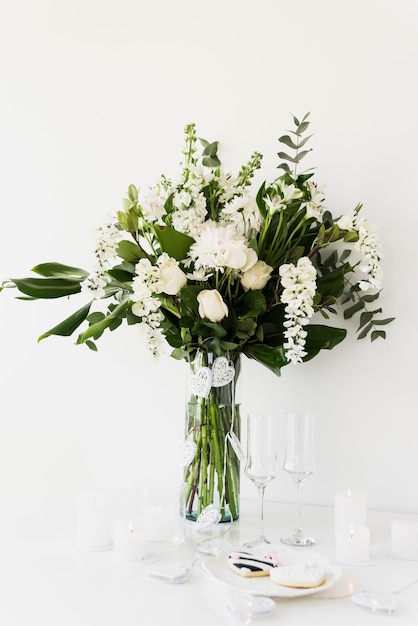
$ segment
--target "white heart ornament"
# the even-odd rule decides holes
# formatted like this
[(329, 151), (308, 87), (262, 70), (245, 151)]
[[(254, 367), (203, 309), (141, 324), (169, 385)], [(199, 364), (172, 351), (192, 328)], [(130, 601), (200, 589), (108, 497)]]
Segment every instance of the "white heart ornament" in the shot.
[(233, 366), (229, 365), (229, 361), (224, 357), (217, 357), (214, 361), (212, 368), (212, 386), (216, 387), (220, 387), (224, 386), (229, 383), (234, 379), (235, 374), (235, 370)]
[(177, 446), (177, 456), (180, 466), (184, 468), (190, 464), (194, 458), (197, 448), (196, 443), (192, 440), (186, 440), (184, 441), (180, 441)]
[(212, 384), (212, 373), (210, 368), (206, 367), (201, 367), (196, 374), (191, 376), (189, 380), (189, 391), (198, 397), (202, 397), (207, 398), (209, 394)]
[(219, 508), (212, 504), (210, 504), (202, 510), (195, 523), (197, 530), (201, 530), (217, 524), (220, 522), (222, 516), (220, 512)]

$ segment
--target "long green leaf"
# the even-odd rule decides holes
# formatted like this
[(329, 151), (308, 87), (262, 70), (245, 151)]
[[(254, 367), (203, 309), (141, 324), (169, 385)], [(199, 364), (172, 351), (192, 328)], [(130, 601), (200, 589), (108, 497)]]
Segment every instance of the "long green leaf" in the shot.
[(92, 303), (91, 302), (86, 305), (78, 310), (70, 316), (60, 323), (48, 331), (44, 333), (38, 337), (38, 342), (52, 335), (66, 336), (70, 336), (82, 323), (87, 317)]
[(90, 273), (83, 269), (76, 267), (68, 266), (64, 264), (54, 262), (45, 263), (39, 264), (32, 268), (32, 271), (44, 277), (66, 278), (83, 279)]
[(32, 278), (14, 279), (13, 277), (12, 281), (18, 289), (20, 291), (25, 294), (37, 299), (43, 299), (58, 298), (74, 294), (81, 291), (80, 283), (80, 279), (52, 278)]

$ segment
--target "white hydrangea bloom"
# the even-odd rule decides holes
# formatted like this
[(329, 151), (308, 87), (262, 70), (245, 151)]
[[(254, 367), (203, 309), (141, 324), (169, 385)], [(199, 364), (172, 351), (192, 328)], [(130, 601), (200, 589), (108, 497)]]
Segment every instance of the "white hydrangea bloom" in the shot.
[(189, 206), (178, 210), (172, 213), (172, 225), (175, 230), (189, 235), (194, 238), (200, 227), (203, 223), (207, 215), (206, 200), (203, 194), (200, 191), (190, 195), (191, 201)]
[(284, 347), (287, 359), (295, 364), (301, 362), (307, 353), (304, 348), (307, 334), (303, 327), (307, 324), (314, 313), (313, 300), (316, 290), (316, 270), (308, 257), (302, 257), (298, 261), (296, 266), (291, 263), (282, 265), (279, 270), (283, 289), (281, 296), (281, 301), (285, 306), (284, 336), (286, 340)]

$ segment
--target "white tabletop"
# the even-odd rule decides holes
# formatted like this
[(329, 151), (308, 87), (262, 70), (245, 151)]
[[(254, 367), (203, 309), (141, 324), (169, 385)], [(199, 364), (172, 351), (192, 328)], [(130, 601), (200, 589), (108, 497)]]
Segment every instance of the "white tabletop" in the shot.
[[(122, 563), (115, 561), (112, 550), (87, 552), (77, 549), (68, 523), (53, 531), (43, 532), (28, 520), (27, 525), (21, 522), (13, 531), (9, 528), (2, 529), (0, 548), (0, 624), (6, 626), (121, 626), (157, 624), (208, 626), (240, 623), (228, 612), (226, 605), (232, 589), (209, 575), (204, 569), (204, 556), (197, 556), (191, 569), (187, 570), (187, 582), (174, 585), (149, 578), (149, 568), (187, 562), (193, 548), (189, 540), (180, 547), (158, 548), (161, 557), (154, 563)], [(257, 619), (259, 623), (268, 622), (302, 626), (311, 626), (335, 623), (340, 625), (418, 624), (418, 561), (396, 559), (388, 556), (391, 522), (396, 519), (417, 519), (413, 516), (397, 513), (368, 511), (368, 522), (372, 538), (371, 553), (374, 561), (368, 566), (342, 566), (342, 576), (331, 588), (313, 595), (297, 598), (275, 598), (275, 617)], [(314, 550), (332, 560), (334, 555), (333, 522), (333, 508), (305, 506), (303, 510), (304, 527), (318, 540)], [(371, 614), (353, 606), (351, 594), (364, 590), (395, 593), (399, 605), (398, 615), (390, 617)], [(295, 506), (267, 501), (265, 507), (265, 528), (270, 541), (279, 544), (281, 535), (293, 529)], [(235, 550), (253, 536), (257, 526), (257, 503), (244, 500), (241, 504), (241, 520), (233, 523), (225, 537)]]

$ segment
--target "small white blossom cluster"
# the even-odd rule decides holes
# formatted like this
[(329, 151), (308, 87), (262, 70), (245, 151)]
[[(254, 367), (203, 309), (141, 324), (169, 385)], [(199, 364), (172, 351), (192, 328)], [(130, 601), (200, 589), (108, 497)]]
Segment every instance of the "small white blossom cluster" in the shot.
[(256, 201), (255, 197), (244, 190), (241, 195), (236, 195), (227, 202), (220, 212), (220, 223), (226, 226), (230, 224), (234, 226), (235, 230), (238, 235), (245, 236), (248, 240), (255, 236), (260, 230), (262, 219)]
[(380, 265), (380, 261), (383, 256), (380, 249), (377, 236), (368, 221), (364, 218), (359, 216), (359, 209), (355, 209), (354, 211), (338, 220), (337, 225), (342, 229), (349, 230), (353, 230), (358, 233), (359, 238), (354, 247), (362, 256), (365, 260), (364, 264), (359, 267), (360, 271), (366, 275), (364, 279), (357, 282), (362, 291), (366, 291), (370, 289), (380, 289), (382, 285), (383, 273)]
[(284, 347), (287, 359), (294, 364), (302, 362), (303, 357), (307, 354), (304, 348), (307, 334), (303, 327), (308, 323), (314, 312), (313, 305), (313, 300), (316, 290), (316, 270), (308, 257), (301, 257), (295, 265), (291, 263), (282, 265), (279, 270), (283, 289), (281, 296), (281, 302), (286, 305), (285, 309), (284, 336), (286, 340)]
[(159, 355), (161, 346), (164, 341), (164, 336), (160, 328), (161, 321), (163, 320), (163, 315), (160, 310), (161, 302), (153, 296), (160, 277), (160, 269), (152, 264), (149, 259), (143, 258), (137, 263), (135, 269), (136, 274), (132, 282), (133, 293), (131, 298), (134, 303), (132, 306), (132, 312), (142, 319), (140, 329), (144, 334), (151, 353), (155, 356)]
[(97, 229), (96, 244), (94, 255), (96, 262), (96, 267), (81, 284), (81, 291), (90, 295), (95, 299), (100, 299), (105, 297), (105, 288), (108, 282), (104, 272), (118, 259), (116, 250), (118, 244), (121, 239), (121, 234), (116, 224), (116, 220), (111, 220)]
[(293, 184), (288, 185), (280, 179), (277, 183), (277, 189), (278, 193), (270, 198), (266, 198), (266, 204), (271, 215), (284, 209), (285, 209), (288, 204), (294, 200), (301, 198), (303, 194), (301, 190), (299, 189)]
[(318, 220), (322, 217), (324, 210), (325, 195), (323, 189), (319, 187), (316, 183), (308, 180), (305, 184), (308, 187), (311, 199), (303, 205), (306, 207), (306, 218), (314, 218)]

